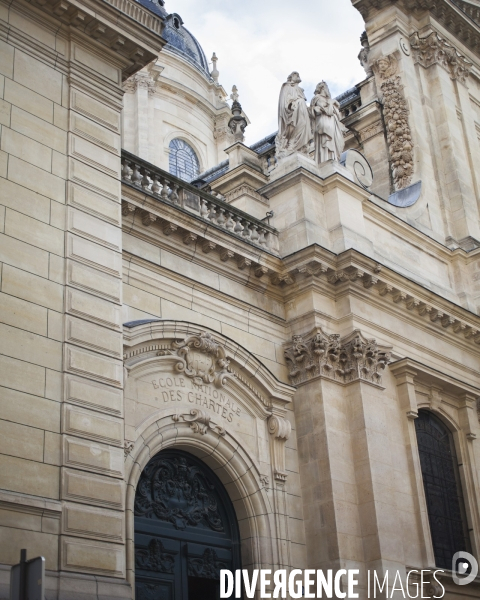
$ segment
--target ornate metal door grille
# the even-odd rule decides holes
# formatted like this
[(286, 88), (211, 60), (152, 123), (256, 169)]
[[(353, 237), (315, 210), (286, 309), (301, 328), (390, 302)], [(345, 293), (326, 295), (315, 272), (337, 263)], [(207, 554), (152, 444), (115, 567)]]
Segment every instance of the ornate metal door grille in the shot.
[(421, 410), (415, 422), (420, 460), (436, 566), (441, 568), (452, 569), (452, 556), (458, 551), (470, 551), (470, 546), (463, 497), (452, 433), (447, 428), (440, 420), (429, 411)]
[(149, 461), (140, 478), (137, 488), (134, 507), (135, 517), (135, 544), (136, 600), (215, 600), (219, 594), (219, 577), (221, 569), (240, 569), (240, 559), (238, 526), (233, 506), (223, 486), (214, 473), (203, 463), (195, 457), (181, 451), (167, 450), (159, 453)]

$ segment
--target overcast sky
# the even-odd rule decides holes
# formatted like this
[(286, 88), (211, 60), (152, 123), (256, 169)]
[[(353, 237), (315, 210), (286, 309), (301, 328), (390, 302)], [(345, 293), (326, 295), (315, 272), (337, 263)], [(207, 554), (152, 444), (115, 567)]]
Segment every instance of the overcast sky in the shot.
[(359, 39), (364, 28), (361, 16), (348, 0), (206, 0), (166, 0), (165, 7), (169, 13), (176, 12), (182, 17), (185, 27), (193, 33), (202, 46), (209, 60), (214, 50), (218, 58), (219, 80), (229, 94), (233, 83), (237, 85), (242, 106), (252, 123), (246, 130), (246, 143), (251, 144), (277, 130), (277, 104), (280, 87), (290, 72), (299, 71), (308, 101), (312, 97), (315, 86), (321, 80), (327, 80), (333, 95), (338, 95), (365, 78), (365, 74), (357, 59), (361, 47)]

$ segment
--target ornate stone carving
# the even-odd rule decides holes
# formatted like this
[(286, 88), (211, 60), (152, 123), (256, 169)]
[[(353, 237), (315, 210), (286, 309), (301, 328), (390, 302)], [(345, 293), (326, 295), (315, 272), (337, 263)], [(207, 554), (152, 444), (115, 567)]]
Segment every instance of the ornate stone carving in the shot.
[(359, 332), (341, 341), (338, 334), (327, 335), (321, 330), (306, 340), (300, 335), (294, 335), (291, 344), (285, 351), (285, 357), (290, 369), (290, 376), (292, 383), (296, 385), (317, 377), (325, 377), (345, 383), (359, 379), (369, 381), (377, 384), (381, 384), (381, 374), (390, 360), (390, 354), (387, 350), (379, 348), (377, 342), (373, 339), (365, 339)]
[(361, 65), (364, 69), (367, 77), (371, 77), (373, 74), (372, 68), (369, 64), (368, 56), (370, 51), (370, 48), (368, 38), (366, 31), (361, 34), (360, 40), (362, 47), (358, 56)]
[(449, 43), (435, 32), (431, 32), (428, 36), (420, 38), (417, 31), (410, 38), (410, 43), (414, 53), (413, 55), (416, 62), (427, 68), (434, 64), (440, 64), (449, 74), (452, 79), (457, 79), (464, 84), (468, 77), (472, 68), (472, 64)]
[(230, 131), (234, 137), (235, 142), (244, 142), (244, 133), (245, 129), (248, 124), (246, 119), (242, 114), (242, 109), (241, 105), (238, 100), (238, 91), (235, 84), (232, 89), (232, 93), (231, 97), (233, 101), (231, 110), (232, 112), (232, 116), (228, 123), (228, 127)]
[(269, 476), (267, 475), (260, 475), (260, 477), (261, 487), (267, 491), (269, 491), (270, 487), (270, 483)]
[(195, 464), (190, 463), (184, 458), (164, 458), (160, 455), (149, 463), (142, 473), (138, 485), (134, 509), (135, 515), (150, 518), (155, 518), (172, 523), (176, 529), (183, 530), (189, 525), (196, 526), (200, 524), (218, 532), (224, 531), (224, 526), (219, 512), (215, 495), (215, 487)]
[(125, 458), (130, 454), (134, 447), (134, 442), (132, 441), (125, 440), (124, 445), (124, 454)]
[(209, 429), (215, 431), (220, 435), (224, 436), (226, 433), (225, 429), (212, 421), (210, 417), (206, 412), (199, 409), (192, 409), (189, 414), (173, 415), (172, 418), (175, 422), (179, 422), (181, 418), (182, 420), (190, 424), (190, 428), (196, 433), (203, 435), (207, 433)]
[(197, 558), (188, 557), (188, 576), (198, 577), (210, 579), (220, 579), (220, 570), (229, 568), (226, 562), (220, 561), (215, 551), (211, 548), (206, 548), (202, 556)]
[(359, 131), (361, 140), (363, 142), (383, 132), (383, 123), (379, 120), (363, 129)]
[(135, 566), (141, 569), (170, 574), (174, 572), (175, 552), (170, 553), (165, 551), (161, 540), (154, 538), (149, 542), (147, 549), (136, 549), (135, 556)]
[(177, 349), (177, 354), (180, 360), (175, 367), (177, 371), (184, 372), (186, 376), (192, 379), (197, 385), (214, 383), (216, 387), (221, 387), (225, 384), (227, 379), (234, 376), (229, 371), (229, 361), (223, 347), (215, 341), (209, 332), (203, 332), (199, 335), (192, 335), (182, 342), (174, 342), (173, 347)]
[(393, 54), (377, 60), (374, 64), (374, 69), (382, 81), (381, 88), (384, 106), (384, 115), (387, 131), (387, 139), (391, 161), (392, 173), (396, 191), (410, 186), (413, 173), (414, 161), (412, 138), (408, 118), (409, 113), (407, 103), (404, 96), (400, 77), (397, 75), (398, 63), (396, 58)]
[(274, 470), (274, 476), (275, 480), (284, 483), (287, 478), (285, 463), (285, 442), (289, 439), (291, 432), (291, 425), (289, 421), (284, 418), (274, 414), (268, 418), (268, 431), (271, 437), (272, 443), (272, 450)]
[(148, 90), (149, 95), (153, 95), (156, 88), (156, 84), (149, 72), (143, 71), (139, 71), (130, 77), (124, 82), (122, 86), (125, 93), (135, 93), (138, 88)]

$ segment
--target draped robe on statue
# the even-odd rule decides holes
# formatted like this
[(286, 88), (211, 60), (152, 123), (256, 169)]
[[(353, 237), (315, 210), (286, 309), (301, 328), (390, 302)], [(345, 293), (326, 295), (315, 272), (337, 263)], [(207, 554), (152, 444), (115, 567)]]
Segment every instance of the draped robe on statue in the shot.
[(312, 137), (310, 119), (303, 89), (297, 84), (301, 81), (298, 73), (294, 72), (288, 77), (287, 82), (283, 84), (280, 93), (278, 111), (279, 129), (276, 140), (277, 154), (279, 157), (286, 156), (297, 151), (306, 151), (305, 146), (307, 146)]
[(310, 112), (312, 119), (313, 131), (315, 147), (315, 161), (320, 164), (329, 160), (339, 160), (345, 144), (343, 135), (344, 127), (341, 122), (341, 116), (338, 102), (331, 98), (327, 85), (324, 83), (318, 85), (315, 91), (315, 95), (310, 104)]

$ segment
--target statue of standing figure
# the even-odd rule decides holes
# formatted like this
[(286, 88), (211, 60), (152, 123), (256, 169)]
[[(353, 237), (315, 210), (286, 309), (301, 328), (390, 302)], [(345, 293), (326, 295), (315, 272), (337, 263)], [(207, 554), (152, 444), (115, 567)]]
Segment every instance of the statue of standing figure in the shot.
[(312, 125), (315, 148), (315, 161), (320, 164), (329, 160), (339, 161), (345, 145), (344, 138), (344, 134), (345, 128), (341, 122), (340, 104), (332, 98), (327, 84), (323, 81), (316, 86), (314, 97), (310, 104), (309, 110), (312, 121)]
[(280, 93), (278, 111), (279, 130), (276, 139), (276, 151), (279, 158), (290, 155), (295, 152), (308, 153), (308, 145), (312, 137), (311, 124), (304, 91), (299, 85), (301, 80), (298, 72), (292, 72), (282, 86)]

